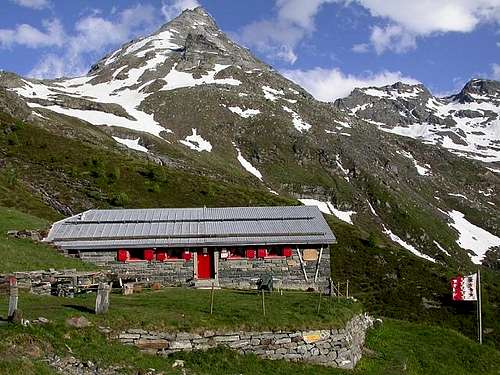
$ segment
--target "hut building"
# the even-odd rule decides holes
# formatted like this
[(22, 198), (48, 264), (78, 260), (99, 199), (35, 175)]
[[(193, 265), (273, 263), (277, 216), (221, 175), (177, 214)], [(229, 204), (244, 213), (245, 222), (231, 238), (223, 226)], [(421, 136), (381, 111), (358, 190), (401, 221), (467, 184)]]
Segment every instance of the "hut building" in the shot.
[(305, 289), (327, 284), (330, 277), (330, 245), (335, 243), (335, 238), (319, 209), (314, 206), (279, 206), (275, 207), (176, 208), (90, 210), (54, 223), (45, 240), (62, 249), (65, 253), (99, 265), (105, 265), (122, 277), (132, 277), (160, 282), (165, 285), (213, 285), (240, 288), (249, 288), (263, 275), (272, 275), (283, 288), (296, 289)]

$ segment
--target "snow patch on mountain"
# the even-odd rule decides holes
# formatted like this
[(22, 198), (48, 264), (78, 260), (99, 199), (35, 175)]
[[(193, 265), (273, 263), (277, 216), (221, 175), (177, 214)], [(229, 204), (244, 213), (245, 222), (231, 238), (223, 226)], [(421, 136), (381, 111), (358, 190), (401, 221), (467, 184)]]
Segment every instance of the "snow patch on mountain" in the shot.
[(131, 149), (148, 153), (149, 151), (147, 148), (139, 144), (140, 138), (134, 139), (129, 139), (121, 138), (113, 136), (112, 138), (117, 142)]
[(413, 163), (416, 169), (418, 174), (424, 176), (428, 176), (432, 174), (430, 165), (425, 163), (423, 167), (415, 158), (414, 158), (412, 154), (406, 151), (399, 151), (398, 149), (397, 153), (411, 160)]
[(33, 108), (42, 108), (50, 110), (57, 113), (78, 118), (97, 126), (114, 126), (121, 127), (136, 131), (146, 132), (159, 137), (161, 131), (168, 131), (168, 130), (158, 125), (146, 121), (142, 122), (131, 120), (127, 118), (115, 115), (110, 113), (93, 110), (84, 110), (65, 108), (57, 105), (43, 106), (37, 103), (28, 103), (29, 106)]
[(401, 246), (409, 251), (415, 255), (421, 258), (425, 259), (434, 263), (436, 263), (436, 260), (429, 256), (420, 252), (412, 245), (408, 243), (403, 240), (398, 236), (395, 234), (383, 224), (382, 223), (383, 233), (385, 234), (394, 242), (399, 244)]
[(489, 249), (496, 246), (500, 246), (500, 238), (481, 228), (469, 222), (460, 211), (452, 210), (446, 214), (452, 219), (453, 223), (449, 223), (449, 225), (457, 230), (459, 234), (459, 238), (456, 243), (462, 248), (467, 250), (471, 250), (474, 254), (470, 254), (471, 260), (476, 264), (481, 264), (485, 254)]
[(451, 257), (451, 256), (448, 251), (445, 250), (438, 242), (434, 240), (433, 243), (437, 246), (439, 250), (443, 252), (444, 254), (450, 257)]
[(272, 100), (270, 101), (275, 101), (279, 99), (278, 96), (280, 95), (284, 95), (285, 93), (281, 90), (276, 90), (268, 86), (263, 86), (262, 88), (264, 95), (265, 99)]
[(200, 152), (204, 151), (211, 152), (212, 148), (212, 145), (208, 141), (204, 139), (199, 135), (197, 134), (197, 130), (196, 128), (192, 128), (192, 135), (187, 136), (184, 140), (179, 140), (179, 142), (192, 149), (196, 151)]
[(201, 76), (200, 78), (195, 78), (193, 74), (176, 70), (177, 64), (175, 64), (169, 73), (165, 76), (164, 80), (167, 82), (160, 91), (164, 91), (187, 87), (192, 87), (207, 84), (216, 84), (237, 86), (241, 84), (241, 81), (231, 78), (227, 78), (219, 79), (215, 78), (216, 74), (228, 68), (230, 65), (215, 64), (214, 69)]
[(283, 110), (287, 112), (292, 114), (292, 121), (295, 128), (300, 132), (306, 131), (310, 129), (311, 125), (303, 120), (297, 113), (288, 107), (287, 106), (283, 106)]
[(243, 109), (237, 106), (233, 106), (235, 107), (228, 107), (229, 110), (234, 113), (238, 115), (243, 118), (247, 118), (252, 117), (262, 112), (259, 111), (261, 110), (255, 109), (247, 109), (243, 110)]
[(244, 169), (256, 177), (260, 180), (263, 181), (263, 177), (261, 173), (247, 160), (243, 157), (239, 148), (233, 143), (233, 145), (235, 148), (237, 152), (237, 159)]
[(336, 208), (334, 206), (331, 202), (324, 202), (314, 199), (307, 198), (297, 199), (305, 205), (310, 206), (317, 206), (321, 212), (327, 214), (336, 216), (339, 219), (349, 224), (353, 225), (352, 216), (357, 213), (354, 211), (343, 211)]

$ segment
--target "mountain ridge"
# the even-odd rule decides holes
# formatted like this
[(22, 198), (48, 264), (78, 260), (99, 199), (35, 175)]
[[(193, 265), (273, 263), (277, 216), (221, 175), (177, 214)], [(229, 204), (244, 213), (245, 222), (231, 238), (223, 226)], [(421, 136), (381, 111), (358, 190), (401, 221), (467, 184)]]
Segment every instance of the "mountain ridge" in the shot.
[[(481, 260), (487, 251), (500, 245), (500, 225), (497, 216), (499, 178), (493, 165), (463, 158), (488, 155), (496, 150), (474, 138), (466, 146), (474, 145), (476, 154), (452, 148), (458, 155), (450, 154), (438, 141), (409, 136), (402, 131), (415, 125), (411, 116), (436, 127), (435, 136), (444, 139), (461, 140), (463, 134), (452, 131), (460, 109), (443, 112), (454, 99), (437, 99), (422, 85), (407, 85), (399, 83), (381, 88), (355, 89), (351, 95), (334, 103), (318, 102), (302, 88), (284, 77), (228, 38), (205, 11), (199, 8), (185, 12), (150, 35), (127, 43), (95, 64), (87, 76), (67, 79), (47, 80), (31, 80), (5, 73), (0, 74), (0, 109), (53, 133), (106, 148), (116, 148), (174, 170), (187, 170), (224, 181), (239, 181), (269, 193), (320, 205), (323, 211), (367, 232), (374, 232), (420, 258), (445, 264)], [(465, 230), (483, 229), (493, 236), (486, 248), (477, 241), (472, 244), (461, 242)], [(476, 82), (468, 87), (467, 95), (482, 109), (484, 100), (470, 95), (481, 89)], [(73, 210), (101, 202), (92, 200), (88, 202), (61, 202)], [(481, 109), (481, 122), (495, 115)], [(486, 88), (496, 101), (495, 84), (489, 84)], [(482, 125), (475, 119), (472, 128)], [(59, 187), (51, 186), (56, 195)]]

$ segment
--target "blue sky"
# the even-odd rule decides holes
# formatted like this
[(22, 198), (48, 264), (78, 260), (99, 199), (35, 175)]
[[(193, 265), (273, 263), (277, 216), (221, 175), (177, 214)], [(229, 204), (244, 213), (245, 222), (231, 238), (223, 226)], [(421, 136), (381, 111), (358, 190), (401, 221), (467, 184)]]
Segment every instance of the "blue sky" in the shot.
[(129, 40), (151, 32), (186, 8), (202, 5), (215, 19), (219, 26), (234, 39), (248, 47), (259, 57), (303, 86), (319, 99), (330, 100), (347, 95), (354, 86), (381, 85), (401, 80), (409, 82), (422, 82), (435, 94), (442, 95), (459, 90), (470, 78), (479, 77), (500, 79), (500, 0), (424, 0), (414, 1), (392, 0), (183, 0), (2, 0), (0, 11), (0, 69), (28, 76), (47, 78), (85, 74), (92, 63)]

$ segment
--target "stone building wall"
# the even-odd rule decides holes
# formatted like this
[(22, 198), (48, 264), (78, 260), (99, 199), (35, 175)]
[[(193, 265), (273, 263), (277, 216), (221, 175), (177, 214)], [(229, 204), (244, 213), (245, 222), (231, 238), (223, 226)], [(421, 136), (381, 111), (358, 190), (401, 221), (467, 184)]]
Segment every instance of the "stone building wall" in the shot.
[(307, 275), (308, 281), (306, 282), (303, 269), (296, 249), (293, 250), (293, 256), (285, 258), (280, 257), (248, 260), (250, 259), (237, 259), (219, 260), (219, 285), (230, 288), (246, 289), (255, 285), (255, 280), (266, 274), (272, 274), (275, 279), (274, 286), (285, 289), (306, 289), (310, 287), (320, 286), (324, 288), (328, 285), (330, 274), (330, 254), (327, 247), (323, 252), (319, 266), (318, 279), (316, 284), (314, 284), (314, 278), (318, 261), (304, 261), (305, 271)]
[[(256, 280), (267, 274), (271, 274), (275, 279), (274, 284), (276, 288), (291, 289), (326, 288), (329, 282), (330, 274), (330, 253), (327, 246), (323, 251), (319, 265), (317, 260), (309, 260), (303, 259), (304, 267), (303, 270), (297, 250), (293, 248), (292, 257), (274, 257), (249, 259), (245, 258), (237, 259), (221, 259), (217, 253), (216, 279), (219, 286), (223, 287), (241, 289), (255, 288)], [(123, 263), (116, 261), (116, 251), (80, 251), (78, 255), (81, 259), (99, 265), (104, 265), (114, 274), (123, 279), (136, 279), (140, 281), (158, 282), (166, 286), (174, 286), (190, 284), (195, 278), (194, 256), (188, 261), (180, 260), (160, 262), (155, 261), (136, 261)], [(318, 268), (318, 278), (315, 284), (314, 280)], [(307, 276), (307, 282), (304, 274), (304, 269)]]
[(138, 261), (123, 263), (115, 261), (107, 265), (113, 275), (123, 280), (132, 279), (136, 279), (139, 281), (158, 282), (165, 286), (183, 286), (190, 283), (193, 279), (194, 275), (194, 263), (193, 259), (186, 261), (181, 259), (173, 261), (161, 262), (154, 261), (150, 262), (144, 261)]
[(130, 329), (119, 334), (117, 338), (121, 343), (135, 346), (152, 354), (165, 355), (180, 351), (207, 350), (221, 345), (235, 350), (242, 354), (252, 353), (262, 358), (271, 359), (282, 359), (292, 361), (313, 363), (328, 366), (353, 369), (361, 357), (367, 329), (372, 326), (373, 322), (372, 318), (364, 313), (352, 318), (344, 328), (310, 331), (246, 332), (242, 331), (233, 332), (207, 331), (200, 335), (180, 332), (176, 333), (149, 331), (138, 329)]

